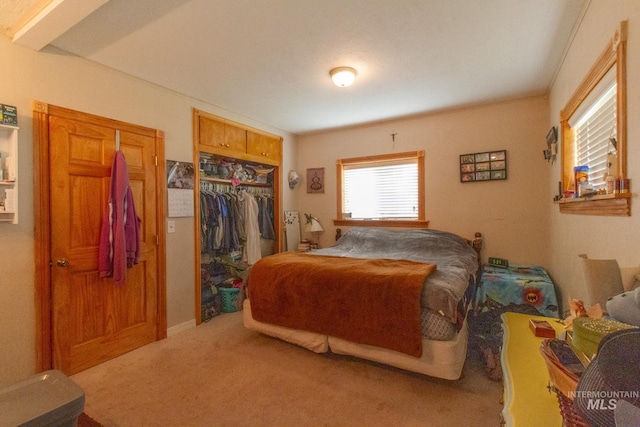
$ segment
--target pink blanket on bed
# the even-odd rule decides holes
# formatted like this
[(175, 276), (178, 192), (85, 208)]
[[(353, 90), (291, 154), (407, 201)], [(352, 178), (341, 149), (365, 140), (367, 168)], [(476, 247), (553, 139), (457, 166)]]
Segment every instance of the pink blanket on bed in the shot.
[(436, 265), (402, 260), (380, 259), (364, 259), (315, 255), (300, 253), (286, 252), (265, 257), (252, 266), (248, 279), (248, 293), (251, 303), (253, 318), (260, 322), (334, 336), (357, 343), (386, 348), (418, 357), (422, 355), (421, 316), (420, 297), (425, 278), (436, 269)]

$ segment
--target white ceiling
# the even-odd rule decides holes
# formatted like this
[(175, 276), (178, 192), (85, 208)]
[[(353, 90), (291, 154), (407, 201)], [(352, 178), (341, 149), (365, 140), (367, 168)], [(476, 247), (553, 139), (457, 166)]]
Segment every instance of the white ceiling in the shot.
[[(547, 93), (588, 0), (107, 0), (93, 0), (97, 9), (83, 20), (81, 16), (63, 25), (67, 31), (46, 41), (56, 47), (252, 119), (296, 134), (349, 125)], [(69, 10), (85, 0), (0, 0), (0, 27), (12, 38), (30, 8), (66, 3)], [(351, 66), (359, 72), (352, 87), (342, 88), (333, 86), (328, 72), (336, 66)]]

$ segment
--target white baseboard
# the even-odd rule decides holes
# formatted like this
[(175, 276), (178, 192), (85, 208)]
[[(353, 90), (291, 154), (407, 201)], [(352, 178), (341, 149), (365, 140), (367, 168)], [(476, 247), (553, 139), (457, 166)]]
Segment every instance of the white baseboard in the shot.
[(169, 337), (185, 331), (192, 328), (196, 327), (196, 323), (195, 319), (192, 319), (192, 320), (173, 326), (167, 329), (167, 336)]

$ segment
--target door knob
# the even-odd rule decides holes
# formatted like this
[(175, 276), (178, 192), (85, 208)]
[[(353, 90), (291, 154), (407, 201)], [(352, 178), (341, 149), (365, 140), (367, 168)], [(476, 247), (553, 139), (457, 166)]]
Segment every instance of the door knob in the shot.
[(56, 262), (57, 266), (62, 267), (68, 267), (69, 265), (69, 261), (64, 258), (60, 259), (59, 258)]

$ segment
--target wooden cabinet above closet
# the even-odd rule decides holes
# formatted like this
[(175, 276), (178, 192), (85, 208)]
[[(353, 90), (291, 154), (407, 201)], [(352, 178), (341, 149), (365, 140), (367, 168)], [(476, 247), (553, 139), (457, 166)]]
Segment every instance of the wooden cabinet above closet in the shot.
[(235, 158), (253, 161), (276, 166), (280, 166), (282, 155), (282, 138), (238, 123), (194, 109), (194, 133), (198, 135), (199, 143), (198, 150)]
[(275, 160), (281, 158), (281, 140), (264, 134), (255, 133), (251, 131), (247, 131), (247, 152), (250, 154), (261, 157), (263, 164), (267, 158)]

